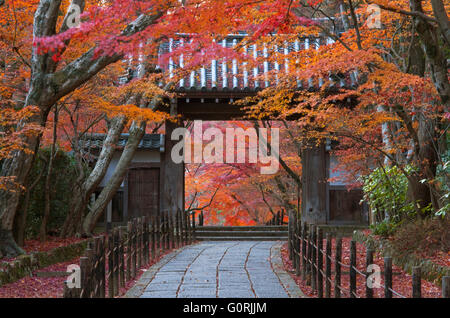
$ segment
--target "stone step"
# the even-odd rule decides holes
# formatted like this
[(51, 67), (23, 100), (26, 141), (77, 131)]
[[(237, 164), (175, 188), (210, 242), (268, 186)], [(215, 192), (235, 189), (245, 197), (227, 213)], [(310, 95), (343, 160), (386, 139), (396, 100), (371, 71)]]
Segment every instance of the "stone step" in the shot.
[(286, 241), (287, 237), (282, 236), (278, 237), (279, 236), (263, 237), (252, 237), (232, 236), (224, 236), (218, 237), (220, 236), (208, 237), (201, 237), (197, 236), (195, 240), (202, 241)]
[(199, 236), (205, 237), (222, 236), (241, 236), (245, 237), (252, 236), (258, 237), (263, 236), (269, 237), (274, 236), (285, 236), (287, 237), (288, 235), (287, 231), (206, 231), (202, 230), (204, 231), (196, 231), (196, 235)]
[(287, 240), (288, 235), (287, 226), (203, 226), (195, 228), (195, 236), (197, 240), (202, 241), (260, 241), (271, 240), (269, 241)]
[(289, 227), (285, 226), (196, 226), (196, 229), (195, 227), (196, 232), (207, 231), (233, 232), (238, 231), (287, 231)]

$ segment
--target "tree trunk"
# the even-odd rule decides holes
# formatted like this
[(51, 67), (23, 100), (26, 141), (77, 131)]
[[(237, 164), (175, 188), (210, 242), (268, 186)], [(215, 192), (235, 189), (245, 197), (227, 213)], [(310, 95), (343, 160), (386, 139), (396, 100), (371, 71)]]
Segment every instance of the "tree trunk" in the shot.
[[(91, 195), (96, 189), (104, 177), (115, 152), (115, 147), (124, 128), (127, 120), (124, 116), (119, 116), (112, 119), (107, 135), (103, 143), (101, 152), (93, 170), (85, 181), (83, 183), (84, 175), (73, 188), (74, 194), (70, 206), (70, 211), (65, 220), (61, 233), (61, 237), (69, 237), (74, 235), (80, 227), (84, 215)], [(76, 149), (77, 153), (79, 153), (81, 149)], [(79, 171), (80, 176), (83, 171)], [(82, 167), (78, 170), (83, 169)]]
[[(431, 71), (431, 78), (445, 108), (445, 111), (448, 111), (450, 103), (450, 84), (448, 74), (447, 60), (445, 56), (437, 30), (421, 17), (414, 17), (414, 22), (418, 33), (425, 53), (428, 59)], [(421, 0), (410, 0), (410, 7), (412, 11), (423, 13), (422, 2)], [(435, 1), (432, 9), (436, 8), (439, 1)], [(439, 20), (443, 24), (443, 16)]]
[[(39, 114), (31, 117), (28, 122), (39, 124), (45, 127), (48, 113), (50, 109), (57, 101), (66, 96), (84, 84), (106, 67), (122, 59), (124, 55), (119, 53), (96, 56), (98, 52), (98, 47), (94, 47), (61, 69), (57, 69), (57, 63), (53, 61), (50, 54), (41, 54), (39, 46), (33, 46), (30, 62), (31, 66), (31, 73), (30, 86), (24, 106), (32, 105), (39, 107)], [(23, 252), (14, 241), (12, 234), (13, 223), (19, 202), (20, 191), (0, 191), (0, 253), (14, 256)], [(35, 38), (50, 37), (56, 35), (58, 18), (60, 13), (61, 0), (41, 0), (36, 10), (33, 23), (33, 34)], [(5, 161), (2, 168), (2, 176), (14, 176), (18, 185), (23, 186), (32, 165), (32, 154), (21, 151), (17, 151), (12, 158)], [(148, 15), (142, 14), (122, 30), (121, 36), (127, 37), (140, 32), (156, 22), (164, 13), (165, 8), (161, 8)], [(37, 150), (40, 142), (40, 136), (26, 136), (23, 144), (30, 150)], [(60, 31), (67, 27), (64, 21)], [(70, 41), (66, 41), (67, 46)]]
[(107, 205), (110, 202), (120, 186), (123, 180), (140, 142), (145, 134), (146, 123), (144, 122), (137, 123), (133, 122), (129, 135), (127, 143), (124, 149), (114, 172), (106, 187), (101, 192), (99, 196), (91, 208), (91, 211), (86, 216), (83, 223), (83, 233), (90, 236)]
[(53, 168), (53, 164), (56, 154), (57, 131), (58, 117), (58, 107), (59, 106), (55, 105), (54, 113), (53, 134), (53, 140), (50, 151), (47, 172), (45, 183), (45, 203), (44, 214), (41, 222), (40, 229), (40, 241), (45, 243), (47, 234), (47, 224), (50, 216), (51, 208), (51, 177)]
[(25, 252), (20, 246), (18, 246), (13, 237), (12, 231), (7, 229), (0, 228), (0, 258), (7, 257), (7, 258), (12, 257), (22, 254), (26, 253)]
[[(12, 244), (10, 240), (14, 241), (12, 234), (14, 220), (19, 203), (21, 194), (21, 189), (17, 189), (14, 191), (0, 190), (0, 234), (0, 254), (14, 256), (24, 253), (23, 252), (16, 243)], [(19, 185), (24, 185), (29, 172), (32, 166), (34, 154), (21, 151), (17, 151), (13, 157), (13, 158), (5, 160), (2, 169), (2, 176), (15, 176), (15, 182)], [(39, 146), (40, 136), (28, 136), (25, 141), (31, 150), (36, 151)]]

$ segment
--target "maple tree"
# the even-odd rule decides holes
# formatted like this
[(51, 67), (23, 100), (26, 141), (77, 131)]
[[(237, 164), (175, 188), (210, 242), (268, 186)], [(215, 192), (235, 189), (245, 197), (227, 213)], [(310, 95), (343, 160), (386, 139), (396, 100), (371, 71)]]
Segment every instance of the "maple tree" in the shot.
[[(282, 209), (287, 211), (297, 208), (299, 177), (301, 173), (301, 165), (298, 154), (298, 148), (295, 141), (295, 131), (293, 125), (289, 123), (274, 122), (238, 121), (229, 121), (225, 122), (211, 122), (203, 123), (205, 129), (212, 127), (224, 131), (224, 127), (231, 128), (240, 128), (245, 131), (263, 125), (281, 129), (281, 138), (291, 142), (284, 142), (279, 154), (282, 170), (275, 174), (261, 174), (260, 169), (263, 164), (259, 161), (255, 163), (213, 163), (191, 164), (187, 165), (186, 180), (186, 212), (203, 213), (205, 224), (242, 225), (264, 225)], [(235, 157), (239, 153), (249, 156), (250, 140), (246, 139), (242, 149), (238, 146), (232, 150)], [(207, 142), (204, 147), (208, 146)]]
[[(12, 180), (17, 188), (23, 188), (33, 161), (33, 153), (40, 145), (42, 128), (50, 128), (49, 116), (56, 107), (62, 107), (59, 129), (67, 129), (83, 111), (86, 119), (75, 126), (70, 137), (66, 134), (65, 147), (74, 149), (80, 161), (82, 150), (74, 147), (84, 130), (101, 131), (107, 135), (99, 158), (89, 176), (80, 175), (71, 209), (63, 228), (63, 235), (71, 235), (80, 231), (89, 234), (123, 178), (127, 167), (149, 123), (160, 123), (168, 118), (159, 111), (175, 82), (190, 72), (218, 57), (245, 63), (250, 68), (267, 61), (287, 64), (286, 72), (271, 72), (257, 75), (256, 79), (277, 84), (258, 92), (257, 96), (243, 101), (249, 105), (249, 119), (257, 121), (272, 119), (291, 121), (286, 129), (287, 139), (294, 129), (293, 144), (302, 147), (314, 141), (319, 143), (325, 139), (339, 140), (340, 146), (335, 151), (355, 182), (358, 175), (367, 174), (376, 166), (396, 165), (408, 179), (412, 201), (417, 203), (419, 212), (431, 205), (435, 212), (447, 206), (442, 187), (449, 177), (444, 168), (444, 183), (437, 179), (438, 167), (445, 166), (450, 88), (447, 65), (449, 38), (448, 1), (327, 1), (293, 1), (287, 0), (247, 1), (230, 0), (226, 1), (111, 1), (13, 0), (0, 2), (2, 68), (1, 157), (3, 161), (1, 175), (3, 184)], [(236, 180), (236, 189), (210, 191), (231, 181), (213, 178), (209, 192), (192, 186), (197, 202), (197, 207), (227, 204), (219, 209), (236, 211), (239, 216), (245, 208), (241, 202), (259, 192), (259, 202), (252, 202), (254, 212), (259, 204), (270, 210), (277, 206), (292, 207), (292, 193), (285, 184), (301, 185), (298, 149), (292, 149), (280, 156), (284, 177), (274, 176), (269, 182), (255, 175), (244, 182), (239, 176), (250, 172), (254, 167), (233, 167), (232, 177)], [(10, 235), (21, 192), (5, 186), (0, 191), (0, 252), (11, 256), (21, 252)], [(111, 184), (104, 189), (85, 219), (80, 222), (80, 217), (86, 209), (88, 199), (105, 174), (117, 138), (124, 129), (131, 135)], [(245, 54), (245, 45), (271, 43), (275, 48), (304, 37), (326, 37), (332, 40), (318, 49), (313, 46), (286, 54), (270, 49), (269, 55), (256, 58)], [(181, 53), (185, 58), (185, 66), (177, 69), (171, 80), (156, 70), (156, 64), (162, 65)], [(158, 46), (169, 38), (181, 38), (188, 33), (191, 41), (158, 59)], [(369, 4), (377, 4), (382, 10), (382, 28), (370, 28)], [(240, 45), (226, 49), (218, 43), (228, 34), (245, 33)], [(71, 28), (74, 5), (81, 9), (81, 25)], [(117, 80), (128, 69), (138, 70), (123, 83)], [(311, 82), (316, 89), (297, 90), (299, 81), (306, 86)], [(354, 87), (336, 85), (340, 80), (353, 80)], [(214, 175), (228, 171), (226, 166), (214, 171)], [(409, 164), (419, 168), (408, 172), (405, 168)], [(262, 198), (272, 191), (271, 199)]]

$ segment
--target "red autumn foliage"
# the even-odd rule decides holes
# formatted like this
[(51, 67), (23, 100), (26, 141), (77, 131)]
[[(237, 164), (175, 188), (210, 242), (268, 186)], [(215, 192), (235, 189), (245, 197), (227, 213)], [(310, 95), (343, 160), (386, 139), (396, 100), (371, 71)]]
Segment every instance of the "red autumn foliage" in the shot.
[[(63, 294), (63, 288), (66, 277), (35, 277), (36, 273), (41, 272), (61, 272), (66, 271), (68, 266), (72, 264), (79, 264), (79, 256), (69, 261), (56, 264), (34, 271), (31, 276), (25, 277), (13, 283), (7, 284), (0, 287), (0, 298), (61, 298)], [(168, 250), (151, 261), (150, 264), (143, 266), (138, 270), (135, 279), (126, 282), (125, 287), (119, 290), (119, 297), (124, 296), (129, 289), (134, 286), (146, 270), (161, 260), (166, 255), (172, 252), (174, 250)], [(28, 241), (28, 249), (32, 248), (41, 251), (48, 247), (49, 244), (38, 244), (34, 241), (31, 241), (31, 245)], [(63, 239), (55, 240), (53, 242), (54, 247), (62, 246)], [(106, 294), (108, 294), (108, 280), (106, 283)], [(106, 270), (108, 266), (106, 262)]]
[(33, 276), (27, 276), (13, 283), (7, 284), (0, 287), (0, 298), (56, 298), (62, 296), (65, 277), (35, 277), (34, 275), (38, 272), (55, 272), (66, 271), (68, 266), (71, 264), (79, 264), (79, 258), (75, 258), (67, 262), (59, 263), (33, 272)]

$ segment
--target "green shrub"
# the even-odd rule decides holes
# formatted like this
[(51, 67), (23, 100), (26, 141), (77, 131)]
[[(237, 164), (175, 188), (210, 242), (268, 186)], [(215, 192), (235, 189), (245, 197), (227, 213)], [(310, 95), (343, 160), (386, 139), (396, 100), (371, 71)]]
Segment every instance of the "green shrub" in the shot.
[[(450, 149), (447, 149), (447, 151), (441, 155), (443, 163), (437, 166), (436, 180), (441, 187), (442, 195), (441, 199), (442, 203), (442, 208), (436, 212), (436, 216), (444, 218), (450, 215), (450, 182), (449, 178), (450, 174)], [(447, 148), (450, 148), (450, 138), (447, 136)]]
[[(371, 225), (375, 234), (385, 236), (390, 236), (405, 219), (414, 217), (416, 213), (413, 202), (408, 202), (407, 194), (408, 188), (408, 181), (406, 177), (398, 167), (394, 166), (392, 167), (379, 168), (375, 170), (368, 176), (364, 178), (364, 183), (363, 187), (364, 195), (364, 199), (367, 201), (372, 213), (375, 215), (376, 223)], [(409, 167), (405, 170), (409, 172), (413, 169)]]
[[(53, 168), (51, 176), (50, 211), (50, 217), (48, 222), (47, 229), (52, 232), (57, 232), (63, 223), (68, 212), (70, 201), (72, 194), (72, 188), (75, 183), (77, 177), (75, 161), (71, 154), (60, 150), (57, 152), (56, 157), (53, 163)], [(50, 150), (47, 148), (39, 149), (39, 153), (36, 159), (30, 175), (31, 180), (35, 180), (42, 172), (42, 176), (37, 184), (31, 191), (29, 206), (27, 214), (27, 223), (25, 235), (27, 239), (37, 237), (44, 212), (45, 200), (45, 179), (47, 167), (47, 161), (49, 157)]]

